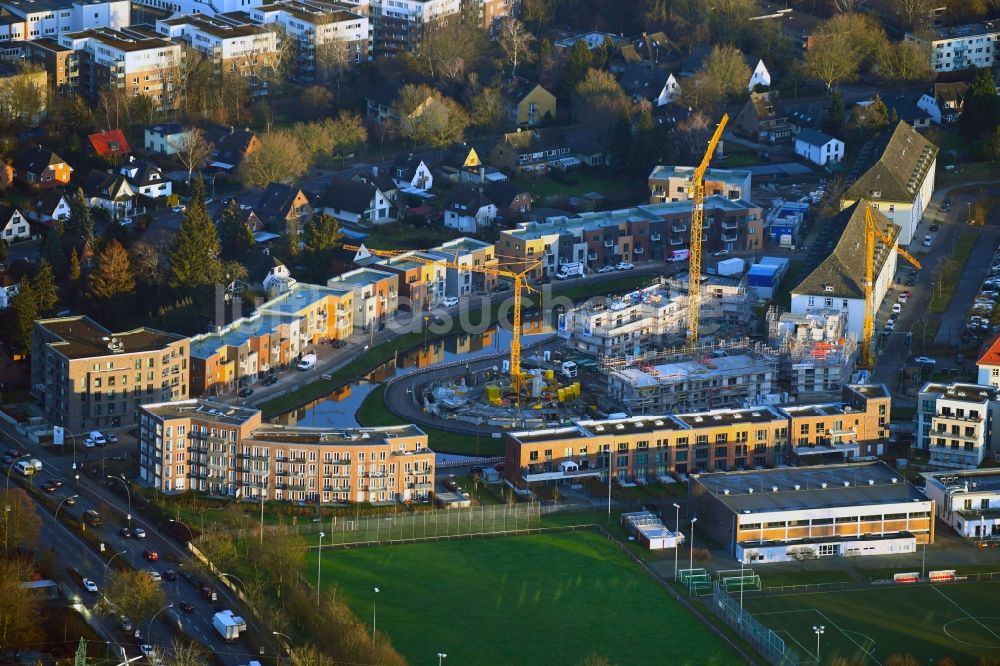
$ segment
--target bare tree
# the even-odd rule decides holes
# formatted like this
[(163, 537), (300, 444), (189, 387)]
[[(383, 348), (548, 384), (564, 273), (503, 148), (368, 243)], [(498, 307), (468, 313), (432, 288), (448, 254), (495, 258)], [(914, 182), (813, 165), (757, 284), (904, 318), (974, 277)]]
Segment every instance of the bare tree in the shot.
[(4, 520), (0, 522), (0, 533), (5, 551), (5, 555), (9, 557), (16, 549), (20, 543), (28, 547), (33, 547), (37, 544), (40, 532), (41, 523), (34, 505), (25, 491), (16, 488), (4, 492), (0, 498), (0, 510), (4, 511)]
[(168, 140), (182, 164), (188, 169), (188, 177), (186, 182), (190, 182), (194, 170), (203, 168), (215, 148), (206, 138), (203, 131), (197, 128), (191, 128), (190, 130), (182, 134), (176, 139), (172, 138)]
[(418, 52), (419, 61), (430, 78), (444, 78), (450, 80), (458, 80), (468, 66), (472, 65), (479, 57), (484, 47), (483, 29), (465, 22), (459, 15), (446, 18), (440, 18), (425, 24)]
[[(893, 0), (891, 4), (898, 14), (907, 28), (914, 29), (929, 22), (933, 9), (939, 5), (932, 0)], [(999, 6), (1000, 3), (994, 3)]]
[(105, 87), (100, 91), (98, 99), (98, 105), (104, 124), (104, 129), (109, 130), (119, 129), (127, 112), (128, 99), (124, 91), (116, 85), (110, 85)]
[(210, 655), (196, 642), (175, 638), (168, 649), (164, 650), (158, 655), (164, 666), (207, 666), (210, 662)]
[(535, 38), (533, 34), (526, 29), (520, 21), (513, 17), (508, 17), (503, 20), (498, 37), (500, 46), (512, 64), (511, 78), (516, 77), (516, 70), (519, 62), (529, 59), (531, 55), (530, 47)]
[(344, 75), (350, 67), (352, 60), (350, 48), (351, 44), (345, 39), (333, 38), (317, 44), (315, 52), (315, 64), (316, 80), (328, 84), (332, 82), (336, 87), (336, 100), (339, 105), (341, 99), (341, 89)]

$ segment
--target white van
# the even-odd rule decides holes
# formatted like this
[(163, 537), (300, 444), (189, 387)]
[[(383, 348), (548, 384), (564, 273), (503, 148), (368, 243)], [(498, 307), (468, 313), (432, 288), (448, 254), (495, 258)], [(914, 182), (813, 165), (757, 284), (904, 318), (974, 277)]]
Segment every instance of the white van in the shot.
[(301, 371), (306, 371), (310, 370), (314, 368), (317, 362), (317, 358), (316, 354), (306, 354), (297, 365), (297, 369)]
[(107, 441), (104, 435), (99, 431), (92, 431), (88, 437), (98, 446), (103, 446), (107, 444)]
[(16, 469), (24, 476), (30, 476), (36, 473), (36, 469), (32, 462), (27, 460), (21, 460), (16, 463)]

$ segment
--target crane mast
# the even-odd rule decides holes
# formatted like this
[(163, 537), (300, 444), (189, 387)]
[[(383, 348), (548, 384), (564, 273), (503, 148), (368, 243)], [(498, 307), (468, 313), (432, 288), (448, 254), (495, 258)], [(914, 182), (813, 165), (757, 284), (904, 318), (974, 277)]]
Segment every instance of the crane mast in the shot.
[(687, 338), (689, 345), (693, 347), (697, 345), (700, 314), (700, 295), (702, 260), (702, 236), (704, 225), (704, 176), (729, 119), (728, 114), (724, 114), (710, 140), (702, 160), (693, 173), (693, 199), (690, 236), (688, 283), (689, 293)]

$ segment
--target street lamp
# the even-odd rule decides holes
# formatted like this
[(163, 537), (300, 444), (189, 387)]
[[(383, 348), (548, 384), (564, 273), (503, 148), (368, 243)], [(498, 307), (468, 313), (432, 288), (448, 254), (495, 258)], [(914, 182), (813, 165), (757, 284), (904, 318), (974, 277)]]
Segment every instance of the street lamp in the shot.
[(380, 591), (379, 587), (374, 587), (373, 604), (373, 624), (372, 637), (373, 649), (375, 645), (376, 631), (376, 603), (377, 595)]
[(321, 582), (322, 547), (322, 543), (325, 533), (321, 531), (319, 533), (319, 545), (317, 563), (317, 608), (320, 604)]
[(10, 474), (13, 468), (17, 462), (21, 459), (25, 458), (30, 457), (27, 453), (14, 458), (8, 467), (8, 471), (6, 477), (6, 481), (5, 492), (9, 492), (9, 486)]
[(128, 505), (127, 524), (130, 529), (131, 517), (131, 494), (128, 482), (123, 477), (119, 477), (111, 475), (106, 475), (108, 479), (110, 479), (122, 482), (126, 490), (128, 501)]
[(128, 552), (126, 549), (121, 551), (117, 552), (109, 558), (105, 565), (104, 579), (105, 585), (107, 582), (108, 572), (110, 564), (115, 558)]
[(189, 542), (193, 542), (193, 533), (189, 526), (183, 522), (179, 520), (175, 519), (169, 519), (169, 522), (172, 523), (178, 524), (184, 527), (188, 531), (189, 537)]
[(813, 630), (816, 635), (816, 660), (817, 666), (820, 662), (820, 639), (821, 635), (825, 632), (825, 625), (814, 625)]
[(689, 569), (693, 569), (693, 561), (694, 539), (694, 526), (697, 520), (697, 516), (691, 518), (690, 525), (691, 525), (690, 534), (689, 561)]
[(443, 658), (447, 658), (447, 654), (439, 652), (437, 655), (439, 662), (439, 666), (442, 666)]
[(151, 631), (151, 627), (154, 619), (161, 613), (169, 608), (173, 608), (174, 604), (171, 603), (157, 611), (150, 619), (147, 627), (147, 631), (146, 640), (152, 643)]
[(675, 566), (674, 571), (675, 581), (677, 580), (678, 574), (678, 562), (679, 540), (680, 533), (679, 532), (679, 516), (680, 506), (677, 502), (672, 504), (675, 509)]
[[(276, 631), (272, 631), (272, 634), (283, 638), (285, 643), (285, 649), (291, 659), (292, 654), (291, 645), (292, 640), (290, 636), (281, 632)], [(278, 663), (280, 664), (280, 655), (279, 653)]]
[(77, 499), (79, 495), (72, 495), (65, 498), (57, 505), (57, 509), (55, 510), (54, 519), (58, 523), (58, 514), (61, 507), (67, 500), (72, 499)]

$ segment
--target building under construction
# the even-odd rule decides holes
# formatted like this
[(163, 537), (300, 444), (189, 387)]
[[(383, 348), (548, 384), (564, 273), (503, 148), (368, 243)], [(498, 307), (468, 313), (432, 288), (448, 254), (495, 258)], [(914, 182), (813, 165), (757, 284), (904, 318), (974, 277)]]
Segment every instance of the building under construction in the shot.
[(847, 331), (845, 314), (839, 311), (823, 310), (807, 314), (783, 313), (773, 306), (767, 311), (768, 335), (769, 344), (779, 351), (778, 380), (781, 389), (794, 396), (818, 399), (828, 396), (839, 395), (843, 386), (850, 384), (857, 347), (856, 337)]
[(607, 378), (608, 396), (630, 415), (664, 414), (732, 407), (742, 407), (780, 402), (783, 397), (776, 395), (778, 355), (777, 350), (749, 339), (739, 339), (699, 345), (695, 351), (680, 348), (645, 352), (635, 355), (601, 356), (600, 368)]

